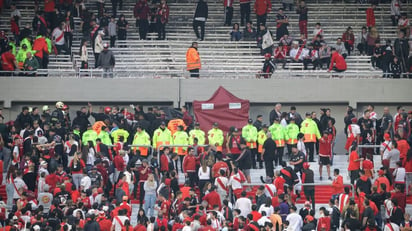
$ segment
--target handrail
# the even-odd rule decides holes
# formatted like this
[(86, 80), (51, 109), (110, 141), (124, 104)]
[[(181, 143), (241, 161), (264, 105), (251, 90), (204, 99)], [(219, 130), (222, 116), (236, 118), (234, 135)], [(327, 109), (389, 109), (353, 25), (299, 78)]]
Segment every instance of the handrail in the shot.
[[(299, 185), (306, 186), (331, 186), (331, 184), (323, 183), (302, 183)], [(342, 184), (345, 186), (350, 186), (351, 188), (352, 196), (354, 199), (355, 195), (355, 188), (353, 184), (348, 184), (350, 183), (344, 184), (346, 183)], [(263, 184), (261, 183), (242, 183), (242, 186), (260, 186)]]
[(135, 147), (137, 148), (141, 147), (146, 148), (150, 148), (151, 152), (147, 154), (153, 156), (153, 154), (154, 150), (152, 145), (143, 145), (131, 144), (133, 145), (129, 145), (127, 146), (131, 148)]

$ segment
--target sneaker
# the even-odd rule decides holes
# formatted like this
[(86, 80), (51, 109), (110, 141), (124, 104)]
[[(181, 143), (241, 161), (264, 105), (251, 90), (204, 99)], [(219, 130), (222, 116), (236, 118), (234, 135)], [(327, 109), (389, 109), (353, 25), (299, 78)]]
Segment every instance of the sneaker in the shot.
[(323, 177), (321, 175), (319, 179), (320, 179), (321, 182), (323, 179)]
[(332, 178), (331, 177), (327, 177), (329, 178), (327, 179), (332, 181)]

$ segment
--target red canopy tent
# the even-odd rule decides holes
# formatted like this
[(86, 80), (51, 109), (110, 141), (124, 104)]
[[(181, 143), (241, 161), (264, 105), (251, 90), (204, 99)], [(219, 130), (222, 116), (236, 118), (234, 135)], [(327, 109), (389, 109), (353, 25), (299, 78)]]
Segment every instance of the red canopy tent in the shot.
[(200, 128), (205, 132), (209, 131), (212, 127), (213, 123), (217, 122), (219, 124), (219, 128), (223, 130), (225, 134), (228, 132), (230, 127), (234, 126), (239, 129), (246, 125), (249, 118), (249, 109), (250, 105), (248, 100), (241, 99), (235, 96), (224, 88), (220, 86), (209, 100), (203, 101), (193, 101), (193, 105), (196, 121), (200, 123)]

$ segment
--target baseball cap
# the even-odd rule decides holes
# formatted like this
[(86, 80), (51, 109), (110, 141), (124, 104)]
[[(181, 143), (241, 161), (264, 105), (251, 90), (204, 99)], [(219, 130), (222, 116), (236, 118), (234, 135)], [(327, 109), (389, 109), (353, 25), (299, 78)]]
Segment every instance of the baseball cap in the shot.
[(268, 125), (267, 124), (263, 124), (262, 127), (264, 128), (268, 128)]
[(200, 126), (200, 125), (197, 121), (194, 126)]
[(385, 133), (384, 135), (384, 139), (387, 140), (389, 140), (391, 138), (389, 133)]
[(358, 121), (356, 117), (355, 117), (350, 120), (354, 123), (358, 123), (356, 122)]
[(33, 228), (33, 230), (38, 231), (36, 230), (41, 230), (40, 226), (39, 225), (35, 225)]
[(249, 119), (248, 122), (250, 124), (254, 121), (251, 119)]
[(108, 48), (109, 47), (108, 43), (104, 43), (103, 46), (103, 48)]
[(214, 125), (212, 126), (218, 126), (218, 123), (216, 122), (212, 124)]
[(267, 53), (263, 56), (266, 58), (270, 58), (271, 56), (271, 54), (269, 53)]
[(163, 121), (162, 120), (161, 125), (165, 125), (167, 124)]

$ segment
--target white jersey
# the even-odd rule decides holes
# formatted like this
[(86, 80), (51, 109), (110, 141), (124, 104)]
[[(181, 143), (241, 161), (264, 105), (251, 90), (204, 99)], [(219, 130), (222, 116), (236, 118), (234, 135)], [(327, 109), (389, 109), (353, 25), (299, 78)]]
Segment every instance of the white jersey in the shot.
[(273, 184), (265, 184), (265, 189), (264, 194), (265, 192), (266, 197), (270, 197), (270, 198), (274, 196), (277, 191), (276, 186)]
[(350, 136), (353, 135), (355, 137), (361, 134), (360, 126), (357, 124), (350, 124), (347, 129), (348, 137), (352, 137)]
[(64, 37), (64, 32), (58, 27), (54, 29), (52, 33), (53, 42), (57, 45), (63, 45), (65, 44)]

